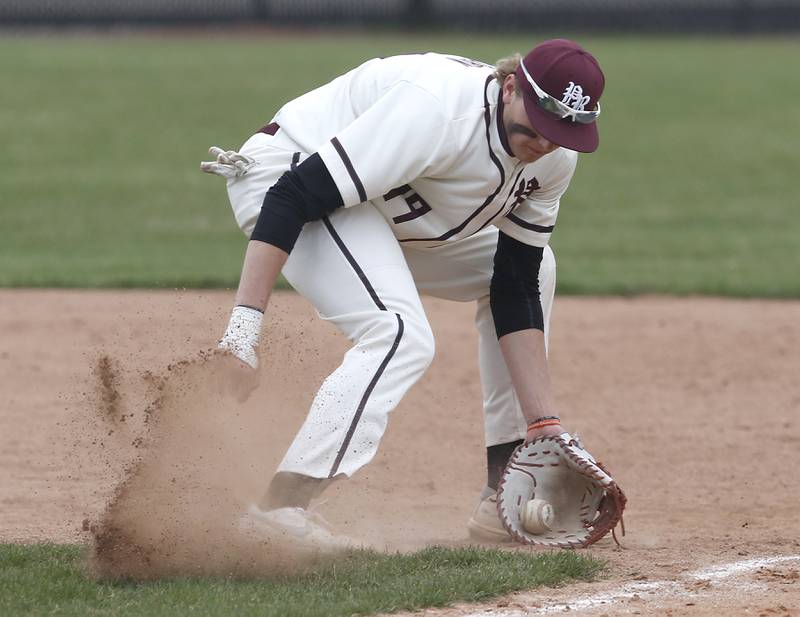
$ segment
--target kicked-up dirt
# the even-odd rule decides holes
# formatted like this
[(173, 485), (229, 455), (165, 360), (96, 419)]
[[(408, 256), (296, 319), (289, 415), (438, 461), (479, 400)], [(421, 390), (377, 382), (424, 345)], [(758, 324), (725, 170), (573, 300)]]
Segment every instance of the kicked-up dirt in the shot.
[[(215, 356), (200, 353), (213, 347), (227, 321), (233, 292), (2, 290), (0, 304), (0, 541), (93, 542), (99, 555), (117, 555), (94, 564), (106, 573), (153, 577), (171, 573), (260, 572), (287, 565), (292, 556), (265, 546), (236, 542), (235, 521), (242, 509), (260, 496), (324, 376), (335, 367), (348, 342), (319, 318), (303, 299), (291, 293), (275, 294), (267, 319), (260, 387), (241, 405), (226, 390), (225, 370)], [(629, 614), (674, 615), (799, 615), (800, 607), (800, 302), (647, 297), (629, 298), (556, 298), (552, 326), (551, 371), (563, 420), (608, 467), (629, 496), (623, 549), (602, 543), (588, 550), (610, 564), (601, 581), (514, 595), (489, 604), (430, 610), (429, 615)], [(352, 479), (331, 486), (320, 509), (339, 529), (390, 550), (411, 550), (429, 544), (467, 544), (466, 523), (485, 481), (483, 435), (472, 306), (428, 299), (424, 302), (437, 339), (437, 356), (430, 370), (395, 410), (377, 458)], [(129, 553), (103, 552), (109, 546), (128, 546)]]

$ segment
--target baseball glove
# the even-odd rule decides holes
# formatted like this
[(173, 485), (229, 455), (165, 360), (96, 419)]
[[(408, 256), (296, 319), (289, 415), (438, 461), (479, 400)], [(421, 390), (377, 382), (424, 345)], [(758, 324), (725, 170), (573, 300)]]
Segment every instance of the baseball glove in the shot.
[(521, 445), (516, 449), (509, 462), (499, 485), (497, 503), (499, 516), (504, 526), (513, 539), (524, 544), (559, 547), (587, 547), (611, 531), (615, 540), (614, 528), (620, 523), (627, 498), (615, 481), (582, 445), (578, 439), (565, 432), (558, 436), (541, 438)]

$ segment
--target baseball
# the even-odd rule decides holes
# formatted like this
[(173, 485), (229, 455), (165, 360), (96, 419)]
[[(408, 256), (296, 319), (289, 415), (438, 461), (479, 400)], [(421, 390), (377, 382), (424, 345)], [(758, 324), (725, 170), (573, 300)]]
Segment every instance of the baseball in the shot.
[(528, 532), (535, 535), (542, 534), (552, 529), (552, 525), (554, 521), (554, 511), (552, 506), (549, 502), (539, 499), (532, 499), (525, 504), (522, 511), (522, 524), (524, 529)]

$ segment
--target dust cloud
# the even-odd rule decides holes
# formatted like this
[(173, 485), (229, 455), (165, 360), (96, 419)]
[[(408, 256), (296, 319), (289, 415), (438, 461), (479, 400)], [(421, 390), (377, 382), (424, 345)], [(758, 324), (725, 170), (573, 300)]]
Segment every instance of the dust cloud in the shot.
[[(293, 431), (278, 427), (281, 407), (304, 405), (304, 401), (286, 400), (286, 389), (272, 387), (273, 397), (261, 387), (256, 410), (240, 404), (231, 388), (232, 359), (213, 351), (168, 366), (161, 375), (146, 370), (135, 379), (125, 377), (122, 365), (104, 354), (96, 361), (93, 403), (99, 429), (105, 434), (102, 444), (108, 466), (120, 466), (122, 478), (98, 521), (84, 521), (84, 528), (94, 539), (88, 570), (98, 578), (146, 580), (174, 576), (266, 576), (298, 570), (313, 563), (315, 558), (273, 539), (241, 531), (237, 522), (249, 503), (260, 497)], [(280, 369), (265, 367), (266, 381), (280, 381)]]

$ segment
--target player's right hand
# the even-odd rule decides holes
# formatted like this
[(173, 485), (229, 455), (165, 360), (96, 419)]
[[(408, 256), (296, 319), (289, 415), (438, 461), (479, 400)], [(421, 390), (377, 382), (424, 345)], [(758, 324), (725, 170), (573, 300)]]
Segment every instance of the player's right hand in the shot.
[(227, 352), (234, 357), (241, 363), (254, 370), (258, 368), (258, 359), (255, 348), (250, 343), (250, 341), (234, 337), (228, 331), (218, 343), (218, 349), (223, 352)]
[(250, 306), (236, 305), (233, 310), (227, 329), (218, 344), (218, 349), (223, 360), (223, 389), (233, 393), (237, 400), (242, 401), (246, 400), (257, 385), (258, 367), (258, 357), (256, 351), (259, 345), (260, 332), (263, 315), (261, 311)]
[(230, 353), (243, 363), (255, 370), (258, 366), (258, 357), (256, 351), (259, 345), (261, 324), (263, 317), (263, 312), (250, 306), (236, 305), (232, 311), (230, 320), (225, 332), (218, 343), (218, 348)]
[(245, 362), (229, 351), (219, 347), (217, 356), (218, 360), (216, 374), (220, 388), (223, 393), (236, 399), (237, 402), (242, 403), (246, 401), (259, 384), (260, 373), (256, 368)]

